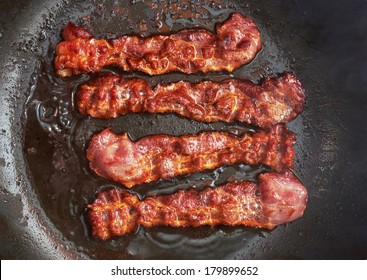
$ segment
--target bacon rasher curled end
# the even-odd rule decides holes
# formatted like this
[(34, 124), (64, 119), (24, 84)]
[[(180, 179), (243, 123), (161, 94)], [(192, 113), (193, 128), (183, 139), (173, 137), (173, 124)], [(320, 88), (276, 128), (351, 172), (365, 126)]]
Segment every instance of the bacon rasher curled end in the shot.
[(153, 135), (145, 137), (133, 142), (126, 133), (119, 135), (115, 134), (110, 128), (94, 135), (91, 140), (87, 149), (87, 157), (91, 169), (101, 177), (117, 182), (129, 188), (138, 184), (151, 182), (160, 179), (170, 178), (185, 174), (214, 169), (221, 166), (243, 163), (254, 165), (264, 164), (280, 172), (293, 168), (295, 136), (293, 132), (289, 131), (285, 125), (277, 125), (267, 130), (255, 132), (248, 132), (238, 136), (225, 132), (203, 132), (197, 135), (172, 136), (168, 135)]
[(282, 173), (267, 173), (260, 175), (258, 184), (247, 181), (236, 183), (230, 183), (214, 188), (207, 188), (202, 191), (192, 190), (183, 190), (171, 195), (147, 197), (140, 201), (138, 196), (122, 189), (111, 189), (100, 192), (96, 200), (88, 206), (88, 214), (93, 236), (99, 239), (105, 240), (128, 233), (133, 232), (140, 226), (147, 228), (161, 225), (175, 227), (196, 227), (206, 225), (210, 226), (223, 225), (238, 226), (238, 225), (262, 228), (270, 230), (279, 225), (290, 222), (299, 218), (303, 215), (307, 202), (307, 191), (300, 181), (289, 171)]
[(220, 82), (205, 81), (197, 84), (183, 81), (169, 84), (159, 84), (152, 88), (145, 79), (125, 79), (121, 76), (109, 74), (98, 77), (81, 86), (77, 93), (77, 103), (79, 112), (96, 118), (113, 118), (130, 113), (146, 112), (151, 113), (175, 113), (181, 116), (204, 122), (214, 122), (218, 121), (229, 122), (239, 121), (244, 123), (253, 124), (263, 128), (279, 123), (289, 122), (302, 112), (305, 98), (304, 91), (298, 79), (292, 73), (286, 73), (279, 77), (266, 78), (261, 85), (245, 80), (230, 79)]
[(177, 71), (189, 74), (199, 72), (220, 71), (225, 70), (230, 72), (239, 67), (252, 61), (261, 47), (261, 40), (260, 33), (254, 22), (238, 13), (233, 13), (227, 21), (216, 24), (216, 35), (204, 29), (186, 29), (170, 35), (157, 35), (145, 38), (140, 36), (126, 35), (116, 39), (107, 40), (103, 39), (95, 39), (88, 31), (71, 23), (66, 25), (62, 34), (65, 41), (60, 42), (56, 47), (55, 69), (57, 76), (66, 77), (85, 73), (98, 72), (105, 66), (118, 66), (125, 71), (140, 71), (152, 75), (162, 74)]

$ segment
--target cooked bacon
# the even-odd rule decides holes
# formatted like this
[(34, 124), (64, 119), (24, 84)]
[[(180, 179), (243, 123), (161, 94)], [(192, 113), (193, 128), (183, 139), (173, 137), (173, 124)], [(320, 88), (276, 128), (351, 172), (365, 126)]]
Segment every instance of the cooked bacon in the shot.
[(290, 73), (285, 73), (282, 77), (266, 78), (261, 86), (249, 81), (230, 79), (219, 83), (207, 81), (196, 84), (182, 81), (170, 84), (159, 84), (155, 88), (151, 88), (146, 80), (140, 79), (125, 79), (121, 76), (111, 74), (99, 77), (81, 86), (77, 94), (77, 102), (80, 113), (99, 118), (113, 118), (130, 113), (148, 112), (153, 113), (162, 113), (173, 112), (185, 117), (204, 122), (213, 122), (218, 121), (231, 122), (238, 121), (256, 125), (264, 128), (279, 123), (284, 123), (292, 120), (302, 111), (305, 97), (303, 89), (298, 79)]
[(99, 239), (105, 240), (131, 232), (135, 231), (139, 225), (149, 228), (160, 225), (175, 227), (196, 227), (206, 225), (212, 226), (219, 225), (228, 225), (232, 226), (239, 225), (271, 229), (278, 225), (290, 222), (302, 216), (307, 204), (307, 191), (302, 184), (290, 171), (283, 173), (267, 173), (260, 175), (258, 184), (247, 181), (236, 183), (231, 183), (215, 188), (208, 188), (203, 191), (189, 190), (182, 190), (175, 194), (162, 196), (150, 197), (141, 200), (135, 195), (127, 191), (119, 189), (111, 189), (100, 192), (96, 200), (90, 205), (88, 214), (93, 236)]
[(95, 39), (88, 31), (71, 23), (67, 24), (63, 32), (64, 41), (58, 44), (56, 50), (55, 69), (58, 76), (65, 77), (85, 73), (98, 72), (105, 66), (117, 65), (125, 71), (141, 71), (151, 75), (161, 74), (176, 71), (190, 73), (226, 70), (230, 72), (239, 67), (252, 61), (256, 54), (261, 48), (261, 40), (259, 31), (254, 22), (238, 13), (234, 13), (227, 21), (216, 26), (216, 35), (202, 29), (186, 29), (168, 36), (158, 35), (146, 38), (138, 36), (123, 36), (117, 39), (108, 40), (102, 39)]
[(206, 132), (196, 135), (187, 135), (178, 137), (166, 135), (154, 135), (145, 137), (135, 142), (131, 141), (127, 134), (118, 135), (107, 129), (93, 136), (87, 150), (87, 157), (91, 169), (100, 176), (110, 180), (115, 181), (130, 188), (137, 184), (145, 183), (160, 179), (212, 169), (225, 165), (231, 165), (239, 163), (244, 163), (252, 165), (265, 164), (280, 172), (293, 167), (295, 135), (283, 125), (277, 125), (266, 131), (251, 132), (238, 136), (224, 132)]

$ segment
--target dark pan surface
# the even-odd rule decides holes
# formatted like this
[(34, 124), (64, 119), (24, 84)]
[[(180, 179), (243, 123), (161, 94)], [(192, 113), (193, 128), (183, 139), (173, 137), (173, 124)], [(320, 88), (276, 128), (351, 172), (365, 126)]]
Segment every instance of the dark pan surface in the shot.
[[(0, 165), (1, 169), (0, 232), (0, 258), (5, 259), (93, 258), (98, 259), (289, 259), (365, 259), (367, 255), (367, 167), (367, 127), (367, 81), (364, 77), (367, 72), (367, 18), (367, 3), (362, 1), (248, 1), (175, 1), (36, 1), (0, 3), (0, 107)], [(73, 97), (78, 86), (92, 77), (88, 75), (64, 79), (54, 77), (52, 64), (56, 44), (61, 40), (60, 33), (67, 21), (73, 21), (89, 29), (96, 37), (117, 36), (129, 33), (136, 33), (146, 36), (158, 32), (167, 33), (189, 27), (201, 27), (213, 31), (215, 22), (223, 22), (234, 10), (253, 18), (260, 29), (263, 39), (263, 49), (252, 63), (235, 71), (232, 76), (260, 81), (262, 77), (292, 71), (298, 76), (306, 89), (307, 101), (304, 113), (288, 125), (298, 136), (297, 149), (296, 174), (309, 190), (309, 202), (304, 218), (271, 231), (238, 227), (169, 228), (159, 227), (148, 230), (141, 228), (135, 233), (105, 242), (92, 240), (85, 217), (85, 206), (92, 201), (99, 190), (118, 185), (99, 178), (89, 170), (84, 156), (86, 144), (93, 133), (111, 125), (116, 132), (127, 131), (135, 139), (151, 134), (164, 133), (177, 135), (208, 130), (229, 130), (237, 134), (250, 128), (240, 124), (202, 124), (172, 115), (157, 115), (135, 114), (108, 121), (87, 118), (76, 113)], [(143, 195), (170, 193), (196, 184), (198, 188), (240, 178), (254, 179), (265, 168), (240, 165), (139, 186), (133, 190)], [(229, 73), (212, 73), (208, 75), (186, 75), (177, 73), (153, 77), (137, 73), (126, 74), (114, 68), (106, 70), (132, 77), (145, 77), (152, 83), (186, 80), (197, 81), (209, 79), (218, 81), (229, 77)]]

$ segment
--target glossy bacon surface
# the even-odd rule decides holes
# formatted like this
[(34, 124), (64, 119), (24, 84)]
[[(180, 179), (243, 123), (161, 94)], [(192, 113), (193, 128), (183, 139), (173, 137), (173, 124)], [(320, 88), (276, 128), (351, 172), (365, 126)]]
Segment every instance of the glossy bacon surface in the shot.
[(186, 29), (168, 36), (158, 35), (146, 38), (126, 35), (114, 40), (96, 39), (86, 30), (71, 23), (67, 24), (63, 31), (64, 40), (58, 44), (56, 49), (55, 68), (57, 75), (63, 77), (92, 72), (99, 72), (103, 67), (114, 65), (118, 66), (125, 71), (140, 71), (152, 75), (162, 74), (174, 71), (190, 73), (226, 70), (230, 72), (242, 65), (249, 63), (261, 48), (261, 40), (259, 31), (254, 22), (238, 13), (234, 13), (226, 22), (216, 25), (216, 34), (202, 29)]
[(99, 77), (81, 86), (77, 94), (77, 103), (80, 113), (99, 118), (113, 118), (130, 113), (148, 112), (153, 113), (175, 113), (188, 118), (204, 122), (213, 122), (218, 121), (231, 122), (238, 121), (256, 125), (264, 128), (279, 123), (289, 122), (302, 112), (305, 98), (304, 91), (298, 79), (289, 72), (280, 77), (274, 78), (266, 78), (260, 86), (250, 81), (231, 79), (219, 83), (208, 81), (197, 84), (181, 81), (177, 83), (165, 84), (160, 84), (152, 89), (147, 81), (142, 79), (125, 79), (121, 76), (111, 74)]
[(252, 165), (265, 164), (280, 172), (293, 167), (295, 135), (283, 125), (277, 125), (266, 131), (249, 132), (239, 136), (224, 132), (206, 132), (196, 135), (187, 135), (178, 137), (166, 135), (154, 135), (145, 137), (135, 142), (131, 141), (127, 134), (118, 135), (107, 129), (93, 136), (87, 150), (87, 157), (91, 169), (97, 174), (107, 179), (115, 181), (130, 188), (137, 184), (145, 183), (160, 179), (171, 178), (177, 176), (216, 168), (225, 165), (231, 165), (239, 163), (244, 163)]
[(140, 200), (136, 195), (120, 189), (110, 189), (99, 193), (97, 198), (89, 207), (88, 216), (94, 237), (105, 240), (131, 232), (135, 231), (139, 225), (148, 228), (160, 225), (175, 227), (196, 227), (204, 225), (214, 226), (219, 225), (228, 225), (232, 226), (239, 225), (272, 229), (278, 225), (292, 221), (302, 216), (307, 204), (307, 190), (290, 171), (283, 173), (268, 173), (260, 175), (258, 184), (248, 181), (237, 183), (231, 183), (215, 188), (208, 188), (203, 191), (189, 190), (182, 190), (175, 194), (162, 196), (150, 197)]

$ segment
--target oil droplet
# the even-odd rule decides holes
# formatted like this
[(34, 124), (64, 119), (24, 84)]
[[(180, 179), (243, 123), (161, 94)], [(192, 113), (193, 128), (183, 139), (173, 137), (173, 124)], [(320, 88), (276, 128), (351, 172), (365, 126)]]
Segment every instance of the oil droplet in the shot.
[(45, 31), (43, 30), (42, 30), (39, 35), (39, 41), (43, 42), (44, 41), (46, 40), (47, 36)]
[(268, 235), (264, 232), (262, 230), (259, 234), (259, 236), (262, 238), (264, 238)]
[(50, 106), (41, 105), (40, 108), (40, 116), (43, 121), (50, 120), (57, 115), (57, 111), (54, 107), (50, 105)]

